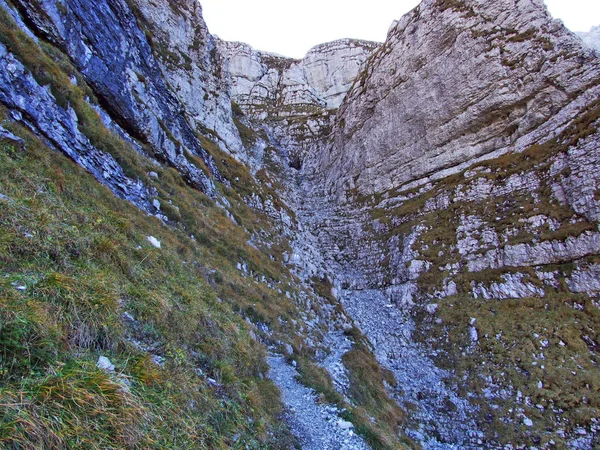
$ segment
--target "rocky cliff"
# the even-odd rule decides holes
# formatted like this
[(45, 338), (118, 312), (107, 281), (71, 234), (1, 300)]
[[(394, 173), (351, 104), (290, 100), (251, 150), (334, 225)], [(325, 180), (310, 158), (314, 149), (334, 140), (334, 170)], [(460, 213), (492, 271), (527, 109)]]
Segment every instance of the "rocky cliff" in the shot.
[(227, 62), (225, 66), (231, 78), (231, 98), (248, 116), (260, 123), (266, 123), (272, 139), (295, 168), (301, 167), (304, 155), (313, 142), (329, 131), (333, 114), (340, 105), (366, 60), (379, 45), (373, 42), (346, 39), (316, 46), (310, 50), (302, 60), (296, 60), (255, 50), (243, 43), (220, 42), (220, 48)]
[[(4, 277), (0, 312), (9, 332), (0, 335), (7, 352), (0, 361), (8, 418), (30, 411), (35, 420), (11, 420), (7, 444), (71, 448), (82, 439), (115, 447), (291, 448), (296, 442), (304, 448), (592, 448), (599, 443), (600, 379), (597, 375), (600, 277), (600, 145), (600, 58), (547, 12), (542, 0), (427, 0), (393, 24), (383, 45), (347, 39), (317, 46), (299, 61), (211, 37), (197, 1), (102, 0), (92, 3), (75, 0), (0, 0), (0, 144), (3, 153), (0, 192)], [(75, 393), (102, 407), (77, 414), (65, 396), (52, 396), (48, 384), (78, 385)], [(88, 176), (71, 168), (57, 153), (64, 153), (115, 195), (142, 209), (104, 199)], [(124, 428), (117, 427), (116, 409), (131, 419)], [(99, 355), (108, 355), (115, 363), (91, 364)], [(101, 376), (100, 389), (85, 384)]]
[(257, 51), (242, 43), (221, 42), (221, 48), (228, 61), (227, 66), (232, 82), (231, 91), (232, 99), (244, 110), (264, 119), (270, 114), (279, 117), (305, 114), (326, 109), (337, 109), (359, 72), (363, 63), (379, 45), (378, 43), (346, 39), (317, 46), (310, 50), (302, 60), (295, 60), (277, 55)]
[[(397, 397), (407, 408), (416, 405), (414, 437), (433, 448), (453, 442), (462, 447), (509, 444), (590, 448), (597, 428), (589, 400), (595, 391), (593, 382), (571, 388), (574, 379), (589, 379), (596, 367), (594, 320), (573, 319), (578, 323), (571, 329), (572, 308), (595, 316), (598, 240), (598, 108), (600, 60), (573, 34), (551, 18), (542, 1), (454, 2), (425, 0), (391, 29), (386, 42), (371, 56), (333, 119), (332, 133), (309, 151), (304, 158), (304, 204), (299, 207), (301, 219), (315, 232), (345, 307), (375, 344), (378, 360), (401, 380)], [(579, 348), (587, 355), (573, 359), (567, 347)], [(467, 402), (456, 394), (468, 386)], [(586, 416), (582, 423), (570, 414)], [(577, 397), (568, 407), (563, 400)]]
[[(428, 176), (457, 172), (464, 163), (471, 164), (474, 159), (493, 152), (497, 155), (517, 146), (519, 139), (535, 130), (597, 83), (598, 61), (592, 53), (582, 51), (579, 40), (557, 22), (553, 22), (541, 2), (518, 2), (511, 8), (504, 2), (497, 2), (492, 6), (466, 3), (453, 6), (446, 2), (425, 2), (402, 19), (390, 32), (388, 39), (356, 82), (336, 119), (335, 140), (332, 150), (320, 155), (319, 165), (327, 168), (328, 181), (339, 197), (347, 190), (357, 189), (362, 194), (382, 193), (415, 181), (424, 182)], [(405, 124), (399, 131), (398, 124)]]

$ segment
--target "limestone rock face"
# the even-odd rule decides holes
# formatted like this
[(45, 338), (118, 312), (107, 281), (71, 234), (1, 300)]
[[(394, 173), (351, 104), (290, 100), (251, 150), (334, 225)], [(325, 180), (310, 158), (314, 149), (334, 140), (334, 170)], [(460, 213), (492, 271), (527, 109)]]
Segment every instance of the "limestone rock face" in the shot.
[(336, 109), (353, 83), (363, 63), (379, 45), (373, 42), (345, 39), (313, 47), (302, 60), (296, 60), (273, 54), (256, 51), (246, 44), (227, 42), (220, 43), (223, 54), (227, 56), (229, 73), (231, 77), (231, 96), (244, 110), (258, 116), (262, 113), (268, 113), (278, 117), (312, 113), (324, 109)]
[[(17, 121), (25, 121), (40, 136), (52, 143), (54, 147), (63, 151), (71, 158), (114, 192), (118, 196), (130, 201), (143, 210), (151, 211), (148, 199), (153, 193), (138, 180), (128, 178), (114, 157), (95, 148), (89, 140), (79, 129), (78, 119), (72, 108), (64, 109), (57, 106), (56, 100), (48, 88), (39, 85), (37, 81), (3, 44), (0, 44), (0, 102), (10, 109), (12, 118)], [(115, 124), (115, 131), (123, 133)], [(2, 137), (10, 139), (10, 134)]]
[(231, 118), (229, 98), (219, 98), (218, 92), (226, 91), (225, 81), (220, 78), (220, 61), (213, 41), (201, 16), (201, 9), (197, 1), (188, 0), (175, 4), (165, 1), (155, 2), (107, 0), (89, 3), (77, 0), (70, 0), (60, 4), (52, 1), (40, 1), (22, 0), (17, 3), (29, 22), (47, 39), (63, 50), (71, 59), (93, 89), (105, 111), (131, 137), (150, 147), (156, 157), (178, 169), (193, 185), (214, 196), (214, 184), (209, 176), (187, 161), (185, 154), (189, 152), (202, 158), (214, 178), (220, 180), (220, 175), (211, 157), (199, 143), (195, 134), (204, 130), (216, 128), (224, 147), (237, 147), (240, 140)]
[[(596, 52), (584, 46), (581, 40), (550, 16), (542, 0), (456, 1), (426, 0), (391, 27), (387, 40), (369, 59), (330, 124), (331, 134), (312, 142), (302, 157), (300, 223), (315, 234), (325, 262), (345, 308), (375, 344), (378, 361), (394, 373), (400, 385), (397, 397), (417, 407), (418, 432), (410, 434), (426, 448), (451, 448), (450, 443), (461, 448), (493, 448), (498, 444), (481, 438), (480, 432), (491, 429), (482, 421), (469, 422), (476, 415), (513, 423), (500, 412), (455, 401), (452, 390), (427, 388), (442, 385), (443, 374), (436, 374), (434, 359), (442, 353), (454, 361), (470, 361), (478, 379), (486, 379), (480, 391), (465, 378), (455, 381), (461, 389), (468, 384), (470, 397), (523, 412), (509, 400), (515, 397), (520, 374), (496, 384), (493, 377), (510, 369), (511, 361), (483, 368), (490, 360), (481, 359), (503, 332), (517, 342), (525, 338), (505, 327), (492, 335), (487, 323), (472, 312), (478, 308), (495, 310), (506, 301), (540, 302), (562, 308), (565, 297), (585, 293), (577, 302), (596, 302), (600, 292), (594, 278), (598, 273), (600, 130), (600, 60)], [(558, 430), (563, 419), (547, 407), (534, 427)], [(573, 430), (551, 437), (570, 448), (591, 448), (591, 441), (580, 442)], [(430, 348), (417, 346), (410, 336), (424, 336)], [(453, 351), (447, 346), (458, 334), (465, 338)], [(533, 360), (522, 363), (525, 371), (541, 363)], [(468, 305), (461, 314), (455, 310), (464, 301)], [(519, 308), (514, 320), (519, 321), (524, 311)], [(526, 322), (537, 327), (538, 316)], [(457, 408), (448, 408), (448, 397)]]
[(578, 32), (576, 33), (583, 41), (587, 46), (593, 49), (600, 51), (600, 26), (595, 26), (588, 32)]
[(494, 152), (509, 151), (521, 137), (533, 131), (598, 83), (600, 63), (593, 53), (582, 49), (581, 42), (558, 21), (553, 21), (541, 0), (503, 0), (494, 2), (425, 0), (390, 30), (386, 43), (375, 53), (342, 104), (334, 125), (335, 137), (333, 145), (318, 154), (318, 166), (325, 167), (326, 187), (341, 199), (348, 190), (357, 189), (363, 194), (381, 193), (424, 178), (457, 169), (461, 164)]
[(197, 1), (170, 2), (166, 0), (149, 2), (136, 0), (141, 19), (141, 23), (145, 23), (152, 36), (152, 42), (161, 47), (156, 53), (164, 76), (180, 103), (184, 107), (186, 117), (196, 130), (209, 129), (215, 131), (225, 148), (234, 152), (241, 147), (241, 140), (232, 119), (231, 102), (227, 93), (229, 78), (223, 68), (223, 57), (217, 49), (217, 41), (210, 33), (203, 19), (201, 4)]

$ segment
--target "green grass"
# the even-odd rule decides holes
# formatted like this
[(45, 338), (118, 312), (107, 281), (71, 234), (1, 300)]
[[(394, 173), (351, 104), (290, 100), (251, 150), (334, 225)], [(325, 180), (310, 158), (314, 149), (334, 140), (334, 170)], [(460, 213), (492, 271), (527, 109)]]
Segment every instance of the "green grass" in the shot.
[[(289, 321), (299, 315), (294, 305), (284, 296), (240, 276), (234, 264), (241, 258), (247, 260), (255, 270), (290, 284), (289, 274), (265, 254), (247, 245), (248, 236), (221, 213), (205, 195), (188, 187), (172, 169), (157, 170), (160, 199), (171, 201), (185, 220), (167, 227), (116, 197), (68, 159), (51, 151), (26, 130), (5, 120), (2, 124), (27, 140), (24, 151), (0, 142), (0, 192), (12, 200), (0, 200), (0, 260), (2, 267), (0, 288), (1, 402), (0, 444), (8, 448), (36, 448), (40, 446), (102, 448), (235, 448), (234, 437), (251, 448), (289, 448), (294, 442), (280, 421), (281, 405), (277, 388), (263, 377), (266, 373), (265, 350), (251, 338), (243, 317), (270, 325), (278, 338), (305, 349), (306, 384), (329, 385), (325, 401), (341, 403), (327, 373), (310, 362), (311, 352), (303, 343), (304, 336), (290, 327)], [(371, 424), (364, 409), (350, 409), (353, 418), (371, 439), (388, 442), (381, 427)], [(97, 370), (94, 365), (98, 355), (108, 355), (131, 386), (124, 391), (119, 378)], [(154, 353), (166, 359), (165, 368), (155, 365), (145, 353), (132, 346), (130, 339), (154, 344)], [(121, 319), (125, 310), (139, 320), (139, 327), (132, 329)], [(162, 249), (154, 249), (145, 239), (151, 235), (161, 240)], [(328, 280), (317, 280), (323, 285), (318, 292), (331, 293)], [(211, 386), (206, 377), (214, 378), (221, 386)], [(258, 220), (259, 214), (248, 210), (245, 214)], [(373, 403), (364, 407), (375, 411), (379, 406)], [(206, 376), (198, 376), (194, 369), (201, 368)], [(68, 397), (60, 388), (74, 393)], [(75, 407), (89, 404), (89, 410)]]
[[(553, 439), (559, 447), (566, 443), (557, 432), (560, 428), (571, 434), (576, 428), (589, 426), (592, 419), (600, 413), (600, 377), (597, 370), (598, 359), (597, 348), (600, 313), (589, 298), (577, 294), (557, 293), (543, 298), (494, 301), (477, 300), (463, 296), (452, 297), (440, 301), (439, 317), (443, 320), (444, 326), (424, 325), (422, 338), (442, 351), (437, 363), (455, 372), (457, 379), (466, 378), (458, 387), (466, 393), (467, 389), (478, 394), (482, 423), (487, 423), (488, 439), (505, 444), (532, 445), (537, 441), (546, 445)], [(489, 377), (510, 392), (509, 398), (488, 400), (482, 395)], [(480, 341), (471, 351), (464, 351), (472, 345), (468, 334), (471, 318), (475, 318)], [(521, 412), (534, 421), (534, 428), (523, 426)], [(523, 400), (516, 401), (518, 391), (522, 392)], [(529, 404), (523, 402), (527, 398), (531, 399)], [(537, 385), (541, 380), (542, 388)]]
[(256, 143), (257, 139), (257, 135), (255, 131), (251, 128), (246, 125), (242, 120), (245, 116), (240, 106), (236, 103), (232, 101), (231, 105), (233, 114), (233, 120), (242, 140), (243, 145), (247, 148), (251, 148)]
[(472, 7), (467, 5), (464, 1), (460, 0), (438, 0), (436, 3), (437, 7), (443, 12), (447, 10), (452, 10), (462, 12), (468, 17), (474, 17), (475, 13)]
[[(0, 142), (0, 192), (12, 200), (0, 200), (0, 349), (0, 445), (4, 448), (190, 448), (228, 448), (234, 445), (234, 437), (252, 449), (291, 440), (278, 418), (281, 406), (275, 386), (263, 380), (267, 368), (264, 348), (251, 338), (248, 327), (238, 313), (252, 303), (266, 321), (276, 323), (276, 317), (295, 314), (290, 301), (272, 292), (267, 299), (264, 288), (249, 284), (237, 274), (232, 260), (188, 237), (197, 229), (169, 228), (113, 195), (68, 159), (51, 151), (24, 129), (5, 120), (4, 124), (27, 141), (23, 151)], [(163, 187), (164, 196), (171, 190), (183, 214), (195, 218), (196, 227), (206, 227), (207, 238), (216, 245), (254, 261), (257, 271), (271, 260), (247, 245), (237, 229), (213, 206), (198, 207), (206, 198), (180, 181)], [(131, 387), (123, 389), (118, 378), (95, 369), (95, 362), (100, 354), (108, 356)], [(128, 337), (154, 343), (154, 353), (165, 358), (164, 369), (148, 360), (147, 355), (134, 347)], [(120, 319), (125, 310), (139, 321), (140, 329), (132, 330)], [(145, 239), (151, 235), (161, 240), (163, 248), (155, 250)], [(209, 266), (220, 267), (220, 284), (216, 282)], [(164, 168), (159, 175), (165, 183), (174, 175)], [(222, 385), (211, 386), (206, 377), (214, 378)], [(201, 368), (206, 376), (198, 376), (194, 369)]]

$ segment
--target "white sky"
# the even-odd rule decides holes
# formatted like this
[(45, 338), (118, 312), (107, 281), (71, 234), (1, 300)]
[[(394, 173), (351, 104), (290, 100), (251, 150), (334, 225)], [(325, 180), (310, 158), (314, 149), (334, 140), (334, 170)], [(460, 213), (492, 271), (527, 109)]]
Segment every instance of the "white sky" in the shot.
[[(226, 40), (245, 42), (260, 50), (273, 52), (292, 57), (301, 58), (309, 49), (315, 45), (346, 37), (378, 41), (383, 41), (393, 20), (397, 19), (417, 5), (421, 0), (221, 0), (200, 0), (203, 7), (204, 17), (211, 32)], [(600, 0), (545, 0), (553, 16), (562, 19), (569, 28), (575, 31), (587, 31), (594, 25), (600, 25)]]

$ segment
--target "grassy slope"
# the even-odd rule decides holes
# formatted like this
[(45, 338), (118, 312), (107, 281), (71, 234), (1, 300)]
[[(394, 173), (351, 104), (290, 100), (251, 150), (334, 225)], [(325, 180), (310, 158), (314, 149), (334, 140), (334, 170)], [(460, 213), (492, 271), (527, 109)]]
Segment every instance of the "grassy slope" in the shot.
[[(28, 140), (24, 151), (6, 143), (0, 144), (0, 192), (11, 200), (0, 200), (0, 236), (2, 271), (0, 284), (1, 404), (0, 442), (9, 447), (35, 448), (41, 439), (47, 446), (103, 448), (107, 445), (117, 447), (183, 448), (187, 447), (216, 448), (233, 446), (234, 438), (253, 447), (289, 438), (280, 432), (276, 416), (281, 409), (276, 388), (265, 380), (264, 349), (250, 337), (247, 325), (236, 312), (252, 301), (267, 314), (285, 314), (291, 303), (264, 296), (262, 289), (237, 276), (231, 264), (211, 248), (227, 238), (233, 251), (240, 239), (230, 235), (240, 231), (230, 228), (213, 237), (213, 245), (202, 245), (180, 230), (169, 228), (118, 199), (70, 161), (52, 151), (15, 124), (10, 128)], [(216, 231), (225, 219), (216, 207), (201, 205), (208, 200), (179, 181), (181, 201), (196, 202), (196, 221)], [(118, 378), (95, 369), (95, 363), (99, 355), (109, 356), (117, 368)], [(152, 353), (165, 358), (164, 369), (152, 362), (147, 353), (135, 348), (134, 340), (152, 347)], [(152, 234), (162, 242), (162, 249), (155, 249), (145, 239)], [(126, 311), (138, 321), (134, 326), (120, 317)], [(159, 176), (166, 178), (177, 176), (164, 170)], [(215, 265), (221, 268), (219, 276), (208, 267)], [(128, 381), (129, 389), (121, 388), (122, 378)]]
[[(229, 220), (205, 195), (189, 188), (175, 170), (157, 167), (107, 130), (84, 98), (93, 96), (75, 69), (62, 54), (48, 44), (34, 45), (2, 10), (1, 39), (43, 84), (49, 84), (59, 103), (72, 105), (79, 117), (82, 130), (96, 146), (114, 155), (131, 176), (137, 176), (154, 186), (173, 227), (167, 227), (119, 199), (64, 157), (51, 151), (26, 130), (6, 120), (6, 111), (2, 111), (3, 124), (28, 141), (24, 150), (2, 142), (0, 191), (11, 199), (2, 201), (0, 238), (2, 266), (0, 343), (3, 349), (0, 362), (2, 400), (0, 442), (9, 448), (72, 447), (217, 448), (247, 445), (251, 447), (288, 445), (291, 439), (278, 420), (281, 405), (276, 387), (264, 379), (266, 368), (264, 348), (249, 336), (249, 327), (240, 317), (250, 315), (276, 328), (279, 322), (296, 315), (294, 306), (282, 295), (239, 275), (234, 264), (245, 259), (253, 271), (279, 283), (292, 280), (282, 266), (246, 243), (249, 236)], [(121, 379), (96, 370), (95, 362), (100, 354), (109, 356), (131, 388), (123, 390)], [(268, 220), (240, 204), (236, 209), (253, 226), (263, 226), (268, 235)], [(162, 369), (132, 343), (137, 341), (167, 362)], [(145, 239), (152, 234), (163, 242), (162, 250), (154, 249)], [(121, 318), (126, 310), (137, 320), (128, 326)], [(145, 175), (151, 170), (159, 173), (158, 180)], [(78, 85), (70, 83), (71, 76), (77, 76)], [(15, 287), (28, 286), (22, 293)]]

